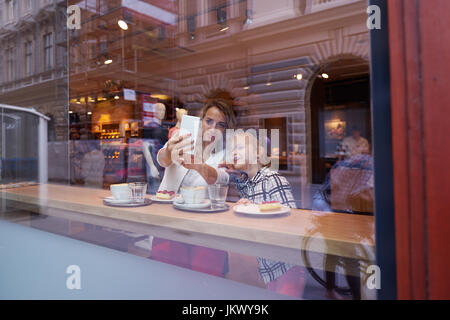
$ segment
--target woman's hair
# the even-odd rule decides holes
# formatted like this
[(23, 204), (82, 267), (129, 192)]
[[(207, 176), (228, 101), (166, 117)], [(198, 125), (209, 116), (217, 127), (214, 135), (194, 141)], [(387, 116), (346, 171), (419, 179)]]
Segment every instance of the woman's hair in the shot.
[(227, 129), (233, 129), (235, 128), (237, 123), (236, 118), (236, 116), (232, 106), (226, 100), (222, 99), (210, 99), (212, 100), (208, 100), (202, 108), (200, 112), (200, 116), (202, 119), (205, 117), (208, 110), (213, 107), (216, 107), (225, 115), (227, 124)]

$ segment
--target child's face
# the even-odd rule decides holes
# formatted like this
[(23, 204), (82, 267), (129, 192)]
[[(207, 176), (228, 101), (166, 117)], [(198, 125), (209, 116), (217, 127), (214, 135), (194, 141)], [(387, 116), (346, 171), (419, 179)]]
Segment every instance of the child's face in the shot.
[(253, 140), (248, 137), (244, 135), (239, 135), (234, 137), (233, 161), (235, 169), (244, 171), (248, 168), (250, 164), (256, 164), (256, 159), (257, 159), (256, 155), (257, 151), (254, 145)]

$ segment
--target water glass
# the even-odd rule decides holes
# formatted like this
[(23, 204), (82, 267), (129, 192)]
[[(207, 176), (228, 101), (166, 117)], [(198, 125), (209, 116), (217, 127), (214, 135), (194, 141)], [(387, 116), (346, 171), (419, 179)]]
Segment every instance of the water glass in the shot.
[(214, 184), (215, 185), (210, 185), (208, 186), (209, 198), (211, 202), (211, 208), (214, 209), (221, 208), (225, 206), (225, 202), (227, 197), (228, 187), (228, 185)]
[(136, 182), (134, 183), (130, 183), (129, 187), (130, 186), (132, 198), (133, 202), (138, 203), (142, 203), (145, 201), (145, 197), (147, 190), (147, 183), (141, 182)]

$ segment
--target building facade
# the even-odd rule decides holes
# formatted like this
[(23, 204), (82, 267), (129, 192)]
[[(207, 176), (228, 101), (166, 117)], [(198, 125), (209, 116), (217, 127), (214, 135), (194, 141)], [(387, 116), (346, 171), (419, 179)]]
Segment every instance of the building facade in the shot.
[(49, 139), (63, 141), (68, 138), (67, 96), (68, 92), (67, 82), (66, 1), (46, 0), (1, 0), (0, 5), (0, 103), (25, 107), (32, 107), (44, 114), (50, 116), (52, 120), (49, 129)]

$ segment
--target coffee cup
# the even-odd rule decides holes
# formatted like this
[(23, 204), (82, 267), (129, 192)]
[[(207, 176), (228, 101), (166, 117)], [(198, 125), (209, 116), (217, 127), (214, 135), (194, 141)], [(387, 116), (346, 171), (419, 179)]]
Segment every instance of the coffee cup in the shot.
[(115, 200), (127, 200), (131, 199), (131, 191), (128, 184), (124, 183), (122, 184), (114, 184), (110, 186), (110, 190)]
[(199, 204), (203, 202), (206, 196), (206, 187), (202, 186), (198, 186), (200, 187), (181, 187), (180, 189), (180, 193), (183, 199), (186, 204)]

